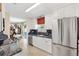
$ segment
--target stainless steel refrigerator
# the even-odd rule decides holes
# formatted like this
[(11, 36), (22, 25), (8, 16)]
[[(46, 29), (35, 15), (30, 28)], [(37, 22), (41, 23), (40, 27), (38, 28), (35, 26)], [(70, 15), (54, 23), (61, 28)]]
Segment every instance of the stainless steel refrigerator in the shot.
[(77, 23), (78, 18), (76, 17), (64, 17), (66, 18), (58, 19), (58, 44), (59, 44), (70, 47), (76, 48), (77, 46), (77, 32), (78, 34), (77, 29), (78, 26)]

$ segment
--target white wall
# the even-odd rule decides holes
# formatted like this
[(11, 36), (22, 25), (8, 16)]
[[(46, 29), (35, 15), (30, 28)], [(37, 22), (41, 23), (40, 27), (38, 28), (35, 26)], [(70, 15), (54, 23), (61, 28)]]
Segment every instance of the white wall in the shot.
[(0, 31), (2, 31), (2, 13), (0, 11)]
[(35, 29), (36, 21), (36, 19), (26, 19), (26, 24), (28, 28), (27, 29), (28, 33), (30, 29)]
[(54, 19), (53, 20), (52, 14), (48, 15), (45, 15), (45, 29), (52, 29), (52, 23)]
[(7, 34), (9, 38), (10, 36), (10, 18), (8, 13), (5, 13), (5, 29), (4, 34)]

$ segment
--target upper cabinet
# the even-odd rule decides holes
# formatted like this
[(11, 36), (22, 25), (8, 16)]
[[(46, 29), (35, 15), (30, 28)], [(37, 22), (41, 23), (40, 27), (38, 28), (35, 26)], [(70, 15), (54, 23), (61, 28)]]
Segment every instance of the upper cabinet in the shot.
[(75, 7), (76, 7), (76, 16), (79, 17), (79, 3), (77, 3)]
[(62, 8), (64, 9), (63, 12), (63, 17), (72, 17), (76, 16), (76, 5), (75, 4)]
[(53, 10), (52, 17), (59, 19), (65, 17), (70, 17), (79, 16), (79, 4), (71, 4), (67, 6), (65, 6), (54, 11)]

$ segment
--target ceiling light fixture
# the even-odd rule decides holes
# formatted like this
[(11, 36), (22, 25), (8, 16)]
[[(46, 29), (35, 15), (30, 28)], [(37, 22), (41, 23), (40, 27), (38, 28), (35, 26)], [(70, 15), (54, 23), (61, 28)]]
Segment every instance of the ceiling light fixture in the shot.
[(25, 20), (20, 18), (12, 17), (10, 17), (10, 22), (13, 23), (18, 23), (25, 22)]
[(26, 10), (25, 12), (28, 12), (37, 6), (41, 4), (39, 3), (37, 3), (35, 4)]

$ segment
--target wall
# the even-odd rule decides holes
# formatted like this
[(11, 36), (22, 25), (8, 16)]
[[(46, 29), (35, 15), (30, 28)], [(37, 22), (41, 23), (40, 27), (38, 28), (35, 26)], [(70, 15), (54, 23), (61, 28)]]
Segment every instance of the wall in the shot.
[(52, 29), (52, 23), (54, 19), (52, 16), (52, 14), (48, 15), (45, 15), (45, 29)]
[(8, 13), (6, 13), (5, 16), (5, 29), (4, 33), (8, 35), (9, 38), (10, 36), (10, 19), (8, 18), (10, 18)]
[(10, 17), (9, 13), (7, 13), (5, 8), (5, 4), (2, 4), (2, 18), (6, 19), (5, 20), (5, 29), (4, 34), (5, 34), (9, 35), (7, 36), (10, 37), (10, 21), (9, 17), (10, 19), (9, 15)]
[(0, 31), (2, 31), (2, 9), (1, 11), (2, 7), (1, 2), (0, 4)]
[(2, 13), (0, 11), (0, 31), (2, 31)]
[(28, 28), (27, 29), (28, 33), (30, 29), (35, 29), (35, 27), (37, 23), (36, 24), (36, 19), (26, 19), (26, 24)]

